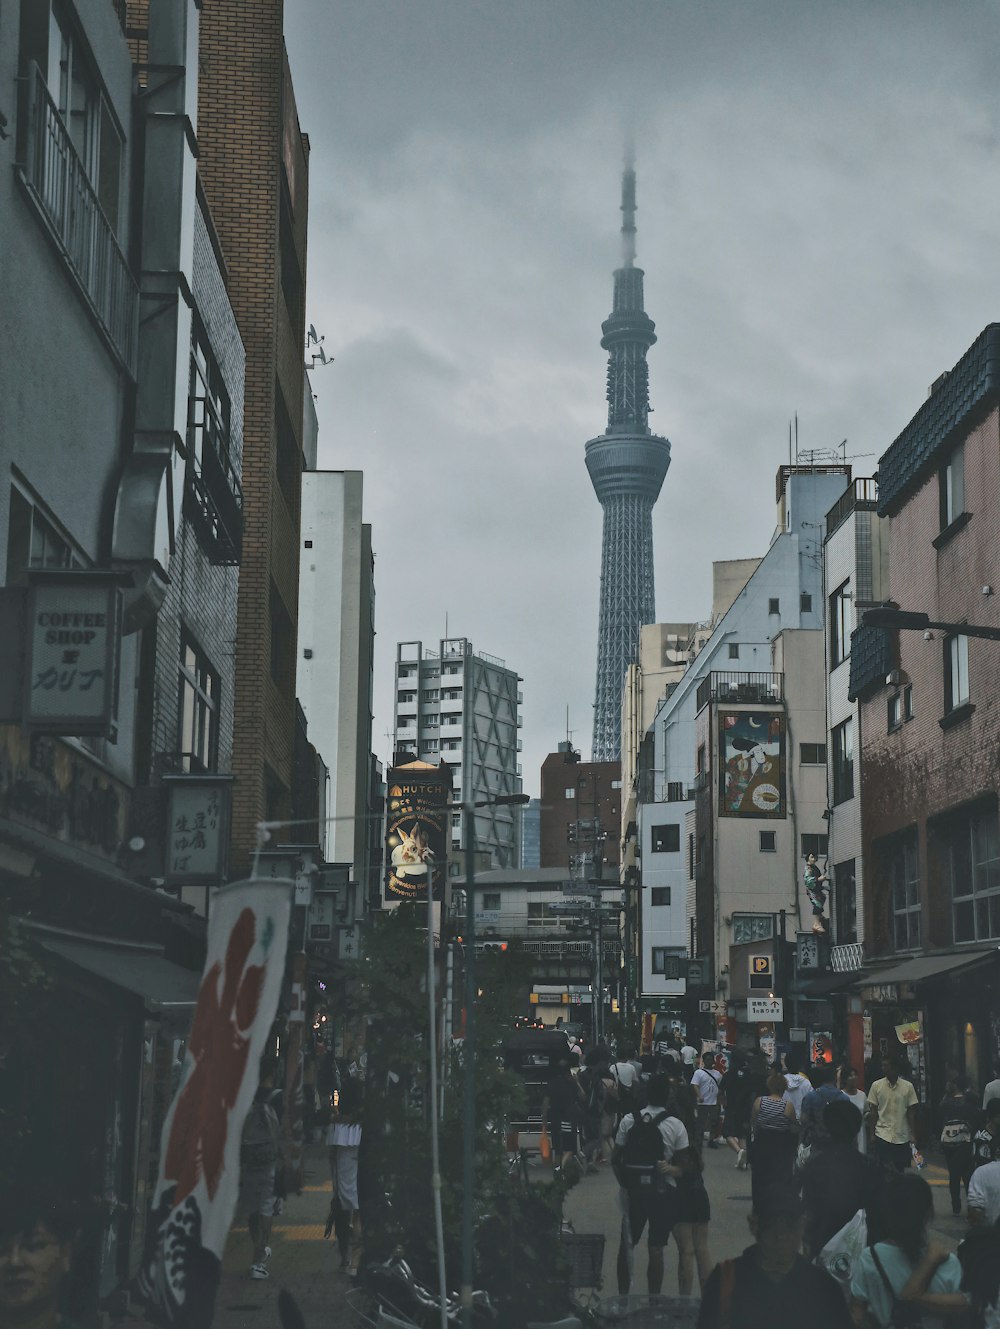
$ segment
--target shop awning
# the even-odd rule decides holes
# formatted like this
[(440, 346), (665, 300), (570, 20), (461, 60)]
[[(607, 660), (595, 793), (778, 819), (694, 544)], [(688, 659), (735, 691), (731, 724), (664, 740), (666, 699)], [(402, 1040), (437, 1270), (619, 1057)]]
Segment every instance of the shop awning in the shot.
[(49, 935), (35, 930), (35, 937), (45, 949), (83, 970), (140, 997), (152, 1008), (193, 1008), (196, 1001), (201, 975), (175, 964), (164, 957), (158, 947), (122, 944), (91, 939)]
[(856, 986), (862, 981), (867, 982), (865, 971), (856, 970), (832, 973), (810, 980), (803, 980), (798, 986), (798, 995), (804, 997), (825, 996), (831, 993), (848, 990)]
[(951, 971), (970, 966), (1000, 954), (1000, 948), (992, 947), (986, 950), (954, 952), (945, 954), (934, 954), (917, 956), (904, 960), (884, 969), (869, 972), (856, 980), (852, 986), (863, 987), (902, 983), (916, 983), (937, 977)]

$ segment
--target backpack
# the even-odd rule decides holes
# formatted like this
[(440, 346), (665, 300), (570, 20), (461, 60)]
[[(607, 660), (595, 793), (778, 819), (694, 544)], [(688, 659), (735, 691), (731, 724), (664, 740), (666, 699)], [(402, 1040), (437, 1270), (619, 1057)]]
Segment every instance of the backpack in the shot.
[(947, 1146), (971, 1143), (971, 1132), (968, 1120), (956, 1118), (945, 1122), (941, 1130), (940, 1142), (942, 1146)]
[(240, 1158), (241, 1166), (249, 1170), (269, 1169), (276, 1164), (279, 1153), (279, 1125), (274, 1111), (265, 1102), (253, 1103), (245, 1123), (241, 1143)]
[(613, 1086), (607, 1090), (607, 1098), (614, 1103), (622, 1116), (630, 1114), (634, 1111), (636, 1105), (633, 1094), (634, 1085), (628, 1087), (620, 1081), (614, 1065), (610, 1069)]
[(629, 1190), (637, 1190), (656, 1185), (658, 1177), (656, 1164), (664, 1159), (665, 1153), (663, 1138), (659, 1128), (661, 1122), (670, 1114), (666, 1109), (648, 1119), (637, 1113), (630, 1114), (634, 1123), (627, 1133), (623, 1144), (616, 1152), (614, 1172), (621, 1185)]

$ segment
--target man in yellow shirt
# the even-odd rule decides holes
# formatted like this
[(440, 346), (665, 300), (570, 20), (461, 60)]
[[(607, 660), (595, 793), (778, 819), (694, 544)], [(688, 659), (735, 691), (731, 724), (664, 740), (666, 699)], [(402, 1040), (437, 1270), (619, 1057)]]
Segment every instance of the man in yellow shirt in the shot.
[(902, 1173), (909, 1167), (912, 1159), (911, 1145), (915, 1137), (916, 1111), (918, 1100), (913, 1084), (900, 1076), (901, 1065), (896, 1057), (889, 1057), (883, 1060), (883, 1077), (872, 1084), (868, 1094), (868, 1118), (869, 1137), (873, 1145), (873, 1157)]

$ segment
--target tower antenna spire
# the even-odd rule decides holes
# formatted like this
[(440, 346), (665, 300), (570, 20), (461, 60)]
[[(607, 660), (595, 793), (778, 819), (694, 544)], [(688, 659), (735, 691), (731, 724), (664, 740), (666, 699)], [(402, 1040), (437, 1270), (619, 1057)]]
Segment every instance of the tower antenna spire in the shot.
[(631, 144), (627, 141), (622, 183), (622, 196), (621, 209), (623, 216), (621, 231), (622, 237), (622, 250), (623, 266), (627, 268), (633, 267), (636, 255), (636, 231), (635, 214), (637, 209), (636, 200), (636, 176), (634, 166), (634, 155)]

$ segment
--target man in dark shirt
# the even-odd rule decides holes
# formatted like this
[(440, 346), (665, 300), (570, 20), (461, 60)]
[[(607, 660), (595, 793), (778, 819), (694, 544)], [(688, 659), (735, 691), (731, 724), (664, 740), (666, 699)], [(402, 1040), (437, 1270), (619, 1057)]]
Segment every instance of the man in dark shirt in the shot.
[(851, 1329), (851, 1319), (845, 1298), (836, 1283), (826, 1272), (808, 1263), (800, 1253), (803, 1226), (801, 1200), (792, 1188), (781, 1186), (765, 1192), (749, 1221), (756, 1241), (740, 1256), (717, 1266), (705, 1284), (697, 1329), (773, 1329), (777, 1325), (807, 1322), (810, 1329)]
[(579, 1123), (583, 1104), (583, 1093), (577, 1081), (572, 1074), (568, 1057), (563, 1056), (556, 1062), (556, 1071), (549, 1082), (543, 1104), (543, 1117), (547, 1120), (551, 1139), (554, 1167), (558, 1173), (576, 1153), (576, 1130)]
[(812, 1074), (813, 1090), (803, 1097), (800, 1118), (801, 1143), (807, 1146), (815, 1153), (826, 1147), (830, 1140), (825, 1124), (824, 1111), (830, 1103), (838, 1101), (849, 1101), (846, 1094), (835, 1086), (835, 1067), (825, 1062), (814, 1068)]
[(862, 1208), (867, 1212), (870, 1228), (877, 1215), (877, 1203), (883, 1182), (881, 1170), (874, 1160), (857, 1151), (857, 1138), (863, 1119), (860, 1110), (845, 1097), (827, 1104), (823, 1114), (824, 1133), (828, 1141), (825, 1147), (813, 1152), (799, 1174), (805, 1213), (805, 1253), (813, 1259), (828, 1241)]

